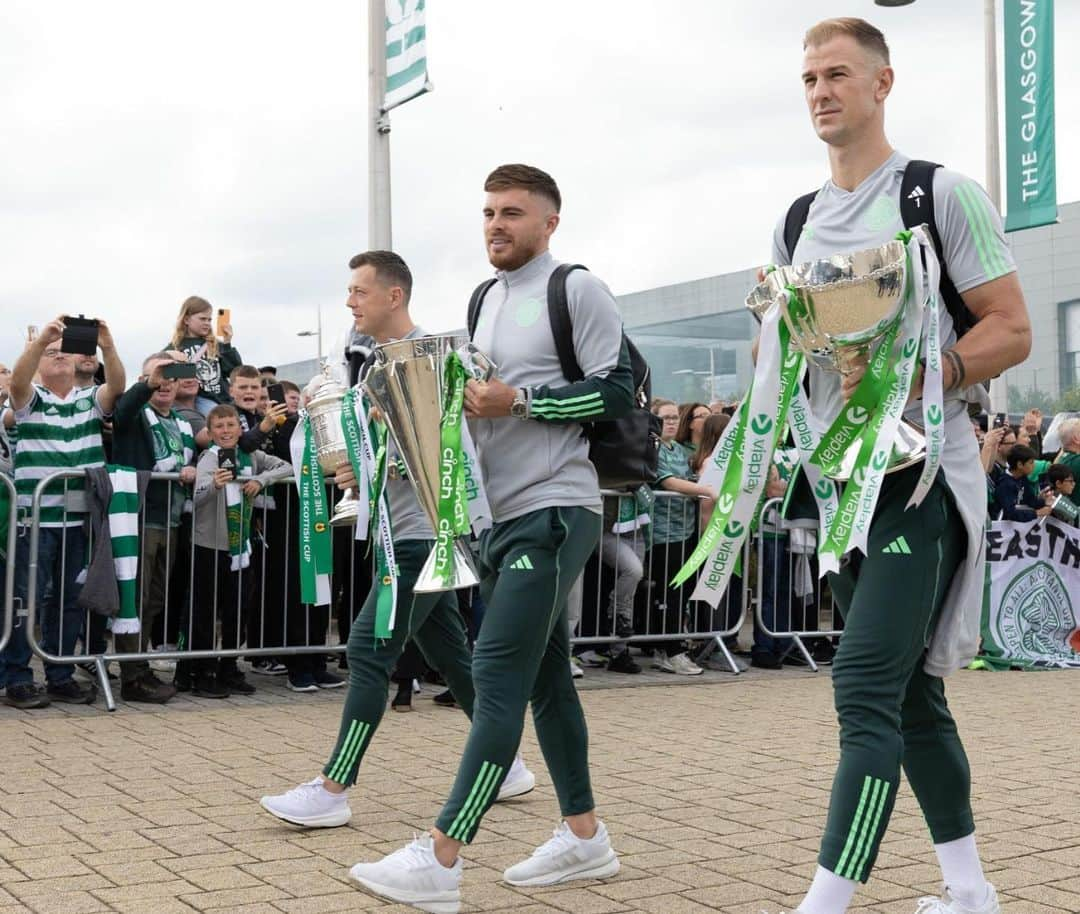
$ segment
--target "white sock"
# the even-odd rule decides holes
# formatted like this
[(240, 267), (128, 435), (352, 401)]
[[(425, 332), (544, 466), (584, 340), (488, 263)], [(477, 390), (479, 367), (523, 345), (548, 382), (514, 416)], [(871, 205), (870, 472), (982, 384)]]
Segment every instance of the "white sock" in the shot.
[(964, 906), (976, 909), (986, 902), (990, 889), (982, 868), (977, 849), (974, 833), (966, 837), (941, 844), (935, 844), (934, 849), (939, 861), (944, 881), (951, 895)]
[(857, 887), (857, 882), (841, 877), (819, 865), (817, 869), (809, 891), (797, 910), (801, 914), (845, 914)]

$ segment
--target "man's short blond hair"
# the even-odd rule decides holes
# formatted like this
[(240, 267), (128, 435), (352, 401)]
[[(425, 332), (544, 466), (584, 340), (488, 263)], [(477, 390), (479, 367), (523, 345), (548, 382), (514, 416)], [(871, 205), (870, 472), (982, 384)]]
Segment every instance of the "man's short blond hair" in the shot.
[(884, 34), (874, 26), (861, 18), (851, 17), (839, 17), (824, 20), (811, 27), (804, 37), (804, 48), (821, 46), (839, 35), (847, 35), (853, 38), (858, 45), (881, 60), (886, 66), (890, 65), (890, 53)]

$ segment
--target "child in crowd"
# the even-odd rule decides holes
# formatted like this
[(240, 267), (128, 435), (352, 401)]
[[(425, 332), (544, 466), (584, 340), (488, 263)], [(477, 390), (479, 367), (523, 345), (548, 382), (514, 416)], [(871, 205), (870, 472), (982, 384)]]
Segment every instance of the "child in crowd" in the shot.
[[(188, 644), (193, 651), (213, 648), (217, 619), (222, 621), (222, 649), (239, 648), (240, 601), (244, 571), (250, 565), (252, 501), (266, 485), (292, 476), (290, 464), (258, 450), (249, 455), (237, 447), (241, 433), (240, 418), (232, 405), (217, 405), (206, 415), (212, 445), (198, 460), (194, 497), (194, 581)], [(212, 698), (227, 697), (230, 693), (251, 694), (254, 690), (237, 668), (235, 656), (219, 660), (186, 661), (177, 668), (178, 688), (189, 687), (194, 695)], [(235, 455), (235, 471), (220, 467), (223, 448)]]
[(189, 362), (195, 363), (199, 382), (199, 396), (196, 402), (197, 408), (205, 415), (214, 405), (228, 401), (227, 379), (234, 368), (242, 363), (241, 355), (231, 345), (233, 333), (231, 325), (225, 325), (220, 328), (222, 339), (218, 341), (213, 331), (213, 308), (207, 300), (197, 296), (191, 296), (182, 303), (174, 333), (165, 349), (176, 349), (185, 353)]
[(1050, 466), (1046, 472), (1045, 479), (1055, 500), (1052, 504), (1052, 512), (1055, 516), (1077, 526), (1080, 509), (1073, 499), (1076, 481), (1072, 469), (1066, 465), (1058, 463)]
[(1036, 455), (1030, 447), (1017, 444), (1010, 451), (1007, 458), (1007, 471), (998, 480), (995, 486), (995, 500), (1001, 511), (1001, 519), (1013, 521), (1028, 521), (1048, 515), (1051, 510), (1044, 501), (1027, 483), (1027, 479), (1035, 469)]

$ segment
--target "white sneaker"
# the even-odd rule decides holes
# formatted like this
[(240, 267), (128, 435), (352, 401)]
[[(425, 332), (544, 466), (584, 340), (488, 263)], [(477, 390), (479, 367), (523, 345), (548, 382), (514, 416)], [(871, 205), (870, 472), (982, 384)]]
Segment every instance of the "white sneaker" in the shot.
[(606, 666), (608, 662), (608, 658), (600, 654), (596, 651), (591, 649), (580, 653), (577, 657), (578, 662), (591, 667), (602, 667)]
[(656, 669), (669, 673), (688, 676), (699, 675), (703, 673), (703, 669), (694, 663), (685, 652), (669, 657), (660, 651), (651, 666)]
[(575, 657), (571, 656), (569, 662), (572, 678), (576, 679), (584, 677), (584, 671), (577, 661)]
[(553, 837), (537, 849), (530, 858), (507, 869), (503, 875), (504, 882), (517, 886), (547, 886), (579, 879), (602, 879), (611, 877), (618, 873), (620, 865), (616, 855), (611, 847), (607, 831), (603, 823), (598, 823), (597, 833), (591, 839), (581, 839), (574, 835), (564, 820), (553, 833)]
[(347, 824), (352, 816), (345, 791), (337, 795), (324, 789), (322, 775), (315, 779), (290, 790), (282, 795), (261, 797), (260, 806), (276, 817), (290, 823), (308, 827), (335, 827)]
[(915, 914), (1001, 914), (1002, 909), (995, 889), (991, 884), (987, 883), (989, 894), (985, 902), (980, 906), (976, 908), (969, 907), (952, 898), (951, 894), (947, 890), (941, 898), (931, 897), (924, 897), (919, 900)]
[(534, 774), (527, 768), (520, 755), (516, 756), (498, 793), (495, 802), (501, 801), (526, 794), (534, 789), (536, 780)]
[(457, 914), (460, 910), (460, 884), (462, 869), (461, 857), (450, 868), (444, 867), (435, 856), (431, 834), (415, 837), (411, 843), (374, 863), (358, 863), (349, 870), (350, 877), (372, 894), (407, 904), (431, 914)]

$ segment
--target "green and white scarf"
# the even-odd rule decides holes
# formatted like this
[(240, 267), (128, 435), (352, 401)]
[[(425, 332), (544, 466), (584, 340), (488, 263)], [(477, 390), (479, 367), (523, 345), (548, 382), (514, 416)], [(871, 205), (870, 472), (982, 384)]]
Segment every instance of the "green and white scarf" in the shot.
[(108, 515), (111, 543), (119, 597), (119, 613), (111, 620), (111, 629), (114, 634), (137, 634), (140, 630), (140, 621), (138, 613), (136, 584), (140, 546), (138, 525), (139, 507), (137, 476), (135, 469), (110, 464), (107, 469), (112, 491), (108, 506)]
[[(251, 455), (237, 448), (236, 453), (237, 461), (236, 480), (227, 483), (224, 488), (226, 503), (226, 519), (231, 571), (238, 571), (249, 566), (252, 549), (250, 539), (252, 503), (243, 493), (241, 479), (249, 479), (253, 476)], [(220, 449), (216, 444), (208, 449), (216, 455)]]

